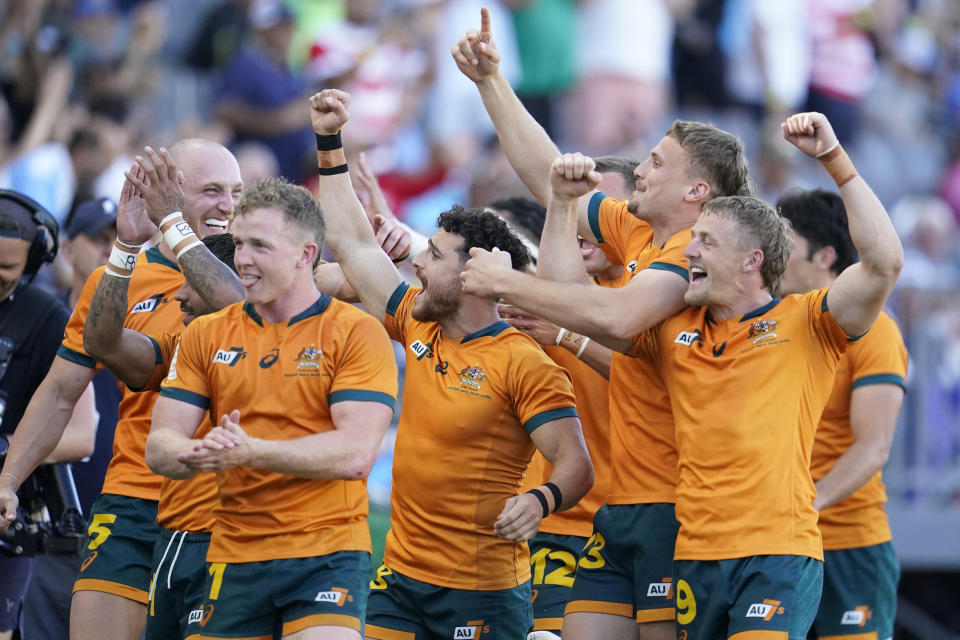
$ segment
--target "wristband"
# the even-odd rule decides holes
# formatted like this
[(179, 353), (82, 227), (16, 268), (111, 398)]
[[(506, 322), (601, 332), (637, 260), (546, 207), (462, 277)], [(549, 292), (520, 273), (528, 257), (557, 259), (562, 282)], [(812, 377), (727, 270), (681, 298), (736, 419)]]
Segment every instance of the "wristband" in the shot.
[(9, 472), (2, 472), (1, 474), (0, 472), (0, 477), (4, 476), (8, 476), (14, 479), (14, 480), (19, 486), (20, 482), (20, 479), (15, 475)]
[(554, 512), (559, 510), (563, 500), (562, 494), (558, 486), (551, 482), (546, 482), (543, 486), (550, 490), (554, 498), (555, 504)]
[(182, 248), (176, 255), (176, 259), (178, 260), (187, 252), (197, 246), (203, 244), (202, 240), (197, 239)]
[(194, 231), (190, 226), (183, 218), (181, 212), (177, 211), (170, 214), (161, 221), (159, 227), (163, 234), (164, 240), (167, 245), (177, 258), (183, 253), (185, 249), (192, 248), (199, 240)]
[[(123, 277), (127, 278), (131, 277), (140, 250), (139, 246), (128, 245), (118, 240), (115, 240), (108, 262), (106, 266), (105, 272), (116, 277)], [(136, 249), (132, 253), (130, 249)]]
[(334, 175), (347, 172), (348, 170), (342, 144), (340, 133), (330, 135), (324, 135), (316, 134), (317, 148), (318, 173), (321, 175)]
[(819, 159), (825, 156), (831, 152), (839, 146), (839, 139), (827, 149), (813, 156), (817, 159)]
[(533, 495), (537, 498), (541, 505), (543, 513), (541, 518), (546, 518), (550, 513), (549, 506), (546, 498), (542, 491), (537, 488), (532, 488), (525, 493)]
[(563, 340), (564, 336), (564, 334), (568, 331), (564, 328), (560, 328), (555, 341), (555, 345), (559, 346)]
[(821, 155), (816, 156), (834, 180), (838, 187), (841, 187), (859, 176), (852, 162), (842, 146), (837, 144), (821, 156)]
[(584, 336), (584, 339), (575, 355), (578, 358), (580, 358), (587, 346), (590, 341), (589, 337)]

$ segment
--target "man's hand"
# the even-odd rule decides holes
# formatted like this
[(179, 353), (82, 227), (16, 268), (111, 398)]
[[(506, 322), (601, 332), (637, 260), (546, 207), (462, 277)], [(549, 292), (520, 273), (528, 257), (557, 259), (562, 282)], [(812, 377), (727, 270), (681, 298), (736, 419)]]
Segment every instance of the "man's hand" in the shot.
[(578, 153), (564, 154), (556, 158), (551, 166), (550, 175), (550, 183), (554, 198), (569, 200), (574, 200), (588, 193), (596, 188), (602, 177), (600, 173), (595, 170), (595, 163), (593, 159)]
[[(117, 238), (125, 244), (133, 246), (141, 245), (148, 241), (156, 232), (158, 228), (148, 216), (143, 198), (138, 193), (137, 189), (130, 180), (125, 180), (121, 192), (117, 215)], [(146, 174), (140, 165), (135, 162), (130, 169), (130, 173), (142, 182), (146, 181)]]
[(173, 158), (165, 148), (161, 147), (158, 152), (148, 146), (144, 149), (145, 156), (137, 156), (136, 160), (147, 180), (141, 179), (131, 171), (124, 172), (127, 180), (132, 183), (145, 203), (147, 213), (153, 223), (157, 225), (170, 213), (182, 211), (184, 206), (183, 177), (177, 170)]
[(497, 72), (501, 56), (493, 40), (489, 10), (485, 6), (481, 10), (481, 24), (480, 31), (468, 30), (465, 36), (452, 46), (451, 53), (458, 67), (464, 75), (476, 83)]
[(310, 115), (313, 128), (316, 134), (323, 135), (333, 135), (339, 132), (350, 117), (349, 111), (350, 95), (346, 92), (335, 89), (324, 89), (309, 98), (311, 110)]
[(838, 140), (828, 120), (823, 114), (815, 112), (806, 112), (793, 115), (781, 124), (781, 130), (784, 138), (809, 156), (816, 157), (833, 148), (838, 144)]
[(254, 455), (254, 442), (239, 425), (240, 413), (236, 409), (231, 414), (222, 416), (219, 426), (211, 430), (203, 440), (198, 441), (191, 451), (178, 455), (178, 460), (194, 472), (210, 472), (221, 471), (247, 465)]
[(512, 264), (510, 254), (495, 248), (490, 252), (478, 247), (474, 247), (469, 250), (470, 259), (466, 263), (460, 275), (463, 293), (488, 298), (498, 298), (502, 296), (500, 284), (501, 279), (512, 271)]
[(542, 519), (543, 509), (539, 500), (534, 496), (528, 493), (511, 497), (506, 501), (504, 509), (495, 521), (494, 530), (499, 537), (506, 540), (517, 542), (527, 541), (537, 532)]
[(385, 253), (396, 263), (406, 258), (411, 250), (411, 235), (396, 219), (387, 218), (382, 215), (376, 215), (373, 220), (373, 229), (378, 243)]
[(554, 346), (560, 329), (558, 326), (508, 303), (500, 303), (498, 307), (498, 312), (502, 319), (515, 328), (530, 336), (542, 346)]
[(17, 516), (17, 510), (19, 503), (16, 493), (16, 489), (5, 480), (2, 480), (3, 484), (0, 484), (0, 533), (6, 530), (9, 525), (14, 522)]

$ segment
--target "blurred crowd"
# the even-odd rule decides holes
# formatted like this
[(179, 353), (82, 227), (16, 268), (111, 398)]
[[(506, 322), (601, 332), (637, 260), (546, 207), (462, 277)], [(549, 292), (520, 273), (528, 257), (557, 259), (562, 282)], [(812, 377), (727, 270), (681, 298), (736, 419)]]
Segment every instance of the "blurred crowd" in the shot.
[[(306, 97), (321, 88), (337, 86), (353, 94), (352, 121), (344, 142), (351, 157), (362, 150), (398, 217), (428, 233), (438, 212), (455, 203), (481, 205), (525, 192), (503, 156), (475, 89), (450, 59), (450, 45), (469, 28), (478, 28), (480, 7), (489, 6), (504, 70), (528, 108), (565, 151), (643, 157), (675, 117), (709, 121), (740, 136), (749, 150), (758, 192), (770, 201), (793, 187), (831, 186), (780, 137), (779, 122), (797, 109), (825, 112), (866, 180), (874, 187), (893, 218), (906, 248), (906, 267), (890, 302), (912, 352), (909, 391), (886, 479), (891, 499), (933, 505), (960, 504), (960, 3), (950, 0), (359, 0), (0, 0), (0, 186), (24, 192), (49, 208), (64, 228), (76, 202), (119, 196), (124, 170), (144, 145), (168, 145), (178, 138), (197, 136), (222, 142), (236, 152), (246, 184), (277, 174), (309, 186), (316, 165)], [(60, 264), (45, 280), (48, 286), (70, 288), (70, 268)]]

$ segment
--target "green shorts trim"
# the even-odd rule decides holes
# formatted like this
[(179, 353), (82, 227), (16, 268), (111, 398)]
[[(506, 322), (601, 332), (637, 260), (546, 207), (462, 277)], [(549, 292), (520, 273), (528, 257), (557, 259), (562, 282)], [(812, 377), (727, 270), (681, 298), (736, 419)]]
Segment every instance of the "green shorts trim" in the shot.
[(881, 544), (841, 550), (825, 551), (823, 593), (813, 628), (812, 638), (848, 637), (870, 637), (885, 640), (893, 636), (900, 568), (892, 544), (887, 542)]
[(422, 582), (392, 571), (388, 566), (382, 565), (371, 582), (366, 624), (366, 637), (382, 640), (425, 640), (435, 638), (460, 638), (466, 640), (513, 640), (525, 638), (533, 623), (530, 582), (511, 589), (478, 591), (460, 590), (437, 586)]
[(603, 505), (594, 516), (594, 532), (583, 549), (578, 562), (576, 577), (565, 613), (586, 612), (608, 614), (634, 618), (638, 623), (674, 620), (675, 616), (672, 584), (673, 556), (679, 523), (676, 519), (674, 505), (669, 503)]
[(588, 540), (586, 537), (545, 533), (537, 533), (529, 543), (531, 571), (531, 599), (533, 607), (534, 630), (546, 630), (559, 633), (562, 628), (563, 615), (572, 590), (578, 559)]
[(343, 551), (317, 557), (286, 559), (244, 563), (208, 563), (203, 606), (189, 613), (186, 637), (192, 640), (210, 638), (269, 638), (289, 635), (313, 626), (328, 625), (346, 627), (363, 633), (363, 622), (366, 610), (370, 564), (370, 553), (361, 551)]
[(151, 575), (153, 547), (160, 534), (160, 528), (156, 523), (158, 502), (112, 494), (102, 494), (93, 504), (87, 530), (88, 534), (81, 553), (85, 556), (72, 591), (96, 591), (109, 593), (147, 604)]
[(188, 629), (188, 622), (191, 612), (201, 611), (207, 594), (206, 585), (208, 574), (206, 555), (210, 539), (210, 533), (176, 532), (161, 528), (161, 535), (154, 547), (153, 561), (154, 569), (147, 608), (146, 640), (163, 640), (186, 637)]
[(742, 633), (741, 638), (749, 637), (752, 633), (781, 634), (784, 640), (805, 640), (818, 609), (823, 579), (823, 565), (820, 561), (804, 556), (773, 555), (714, 561), (675, 561), (674, 566), (674, 582), (676, 590), (677, 632), (691, 639), (730, 638)]

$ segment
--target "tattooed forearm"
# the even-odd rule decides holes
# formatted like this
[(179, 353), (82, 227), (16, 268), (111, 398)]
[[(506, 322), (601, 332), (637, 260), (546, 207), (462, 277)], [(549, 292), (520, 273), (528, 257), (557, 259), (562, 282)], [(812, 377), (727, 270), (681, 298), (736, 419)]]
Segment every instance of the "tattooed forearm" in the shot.
[(179, 263), (189, 284), (203, 299), (212, 309), (217, 310), (239, 301), (243, 300), (243, 289), (239, 279), (231, 268), (211, 253), (205, 245), (199, 245), (184, 253), (179, 259)]
[(89, 355), (99, 359), (105, 349), (118, 340), (122, 331), (127, 307), (127, 294), (130, 278), (121, 278), (103, 274), (97, 286), (86, 319), (84, 329), (84, 348)]

